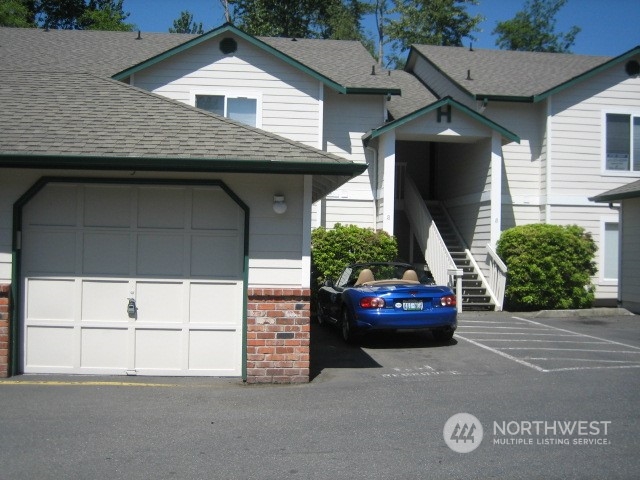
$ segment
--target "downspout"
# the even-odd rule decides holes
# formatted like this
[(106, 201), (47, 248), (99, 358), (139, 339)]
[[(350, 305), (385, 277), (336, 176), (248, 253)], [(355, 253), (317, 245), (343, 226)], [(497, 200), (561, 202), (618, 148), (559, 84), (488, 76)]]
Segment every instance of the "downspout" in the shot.
[(545, 199), (545, 224), (551, 224), (551, 207), (550, 203), (552, 184), (551, 180), (552, 166), (552, 124), (551, 120), (552, 116), (552, 96), (549, 96), (546, 101), (547, 102), (546, 115), (546, 130), (547, 138), (546, 161), (546, 166), (545, 187), (546, 192)]

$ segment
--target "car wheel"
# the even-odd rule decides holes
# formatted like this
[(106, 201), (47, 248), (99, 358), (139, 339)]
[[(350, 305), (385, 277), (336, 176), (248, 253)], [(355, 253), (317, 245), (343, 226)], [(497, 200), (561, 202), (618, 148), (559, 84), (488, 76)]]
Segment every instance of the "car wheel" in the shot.
[(432, 333), (435, 340), (441, 342), (448, 342), (452, 339), (454, 334), (454, 330), (452, 329), (448, 329), (446, 330), (441, 330), (433, 331)]
[(344, 308), (342, 312), (342, 317), (341, 328), (343, 340), (347, 343), (351, 344), (354, 343), (355, 335), (351, 322), (350, 315), (347, 308)]

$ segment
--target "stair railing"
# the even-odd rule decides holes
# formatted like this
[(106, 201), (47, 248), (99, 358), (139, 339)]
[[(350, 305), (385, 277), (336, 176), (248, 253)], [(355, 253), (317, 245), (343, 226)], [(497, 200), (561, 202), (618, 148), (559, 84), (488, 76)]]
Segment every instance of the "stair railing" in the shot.
[(458, 311), (461, 311), (462, 305), (461, 271), (456, 266), (435, 223), (432, 218), (417, 188), (412, 180), (406, 177), (404, 187), (405, 211), (420, 247), (424, 253), (425, 260), (437, 284), (442, 285), (448, 285), (455, 289), (457, 299)]
[(501, 311), (503, 307), (507, 275), (507, 267), (490, 245), (487, 245), (486, 248), (488, 253), (489, 275), (488, 283), (496, 306), (496, 310)]

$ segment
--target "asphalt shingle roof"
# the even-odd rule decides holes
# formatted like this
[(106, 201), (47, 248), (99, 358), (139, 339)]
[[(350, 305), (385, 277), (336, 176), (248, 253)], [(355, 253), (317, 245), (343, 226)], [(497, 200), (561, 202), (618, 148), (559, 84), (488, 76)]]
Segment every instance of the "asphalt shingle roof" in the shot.
[(143, 33), (138, 41), (138, 32), (119, 32), (80, 30), (48, 30), (29, 28), (0, 28), (0, 69), (9, 70), (88, 72), (104, 76), (111, 76), (122, 70), (190, 40), (196, 36), (183, 34)]
[[(470, 49), (465, 47), (450, 47), (419, 45), (414, 45), (412, 55), (417, 52), (463, 89), (476, 96), (505, 97), (531, 97), (539, 95), (580, 75), (610, 60), (610, 57), (540, 52), (528, 52), (501, 50)], [(408, 63), (409, 67), (414, 59), (410, 58)], [(468, 74), (472, 80), (467, 80)]]
[(397, 119), (416, 111), (428, 105), (435, 103), (438, 99), (422, 82), (411, 73), (400, 70), (395, 70), (391, 72), (391, 78), (398, 86), (402, 92), (400, 96), (391, 96), (387, 103), (387, 108), (392, 119)]
[(622, 186), (608, 191), (591, 198), (592, 201), (599, 202), (619, 201), (619, 200), (631, 198), (636, 198), (640, 197), (640, 180), (638, 180)]
[(0, 122), (3, 126), (0, 132), (0, 151), (4, 156), (16, 154), (80, 155), (131, 157), (196, 158), (209, 159), (240, 159), (250, 161), (290, 161), (312, 163), (351, 164), (345, 159), (246, 125), (218, 116), (116, 81), (84, 73), (67, 74), (59, 72), (12, 72), (0, 70)]
[(276, 49), (339, 84), (348, 88), (359, 89), (366, 89), (397, 90), (397, 85), (389, 75), (389, 71), (379, 68), (376, 61), (359, 41), (332, 40), (318, 39), (297, 39), (274, 37), (258, 37), (259, 40)]

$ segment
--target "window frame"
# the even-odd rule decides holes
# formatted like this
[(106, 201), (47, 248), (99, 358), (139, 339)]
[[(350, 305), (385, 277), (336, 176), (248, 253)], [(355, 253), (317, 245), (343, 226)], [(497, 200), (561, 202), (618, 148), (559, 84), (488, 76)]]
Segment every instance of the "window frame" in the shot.
[[(601, 156), (602, 162), (601, 167), (603, 176), (609, 176), (628, 177), (635, 178), (640, 177), (640, 170), (632, 170), (634, 161), (633, 154), (634, 145), (633, 130), (634, 119), (640, 120), (640, 109), (620, 109), (612, 108), (602, 111), (601, 123), (602, 127), (601, 136)], [(630, 118), (630, 148), (631, 156), (629, 160), (630, 170), (615, 170), (607, 168), (607, 114), (619, 115), (628, 115)], [(640, 162), (640, 159), (635, 160)]]
[(262, 92), (250, 91), (239, 89), (208, 89), (195, 89), (190, 92), (190, 105), (196, 107), (196, 96), (219, 96), (224, 97), (224, 117), (228, 119), (228, 99), (237, 99), (242, 98), (251, 99), (256, 101), (256, 113), (255, 111), (256, 126), (246, 124), (256, 128), (262, 128)]

